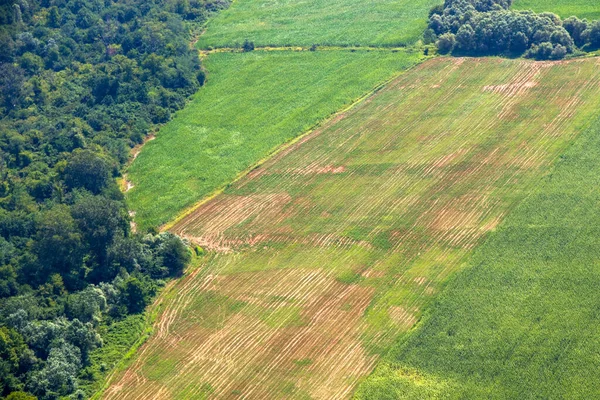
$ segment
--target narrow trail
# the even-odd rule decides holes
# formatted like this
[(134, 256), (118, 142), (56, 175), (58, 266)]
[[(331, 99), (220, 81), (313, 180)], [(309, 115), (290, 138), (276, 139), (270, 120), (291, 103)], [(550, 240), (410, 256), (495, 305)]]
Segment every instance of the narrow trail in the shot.
[[(267, 52), (272, 51), (276, 52), (279, 51), (347, 51), (351, 52), (360, 51), (380, 51), (395, 52), (411, 50), (415, 51), (419, 50), (423, 51), (428, 46), (412, 47), (394, 47), (372, 46), (308, 46), (266, 46), (262, 47), (256, 47), (251, 51), (263, 51)], [(216, 53), (235, 52), (245, 52), (241, 47), (217, 47), (219, 48), (207, 49), (199, 49), (199, 54), (203, 57)]]

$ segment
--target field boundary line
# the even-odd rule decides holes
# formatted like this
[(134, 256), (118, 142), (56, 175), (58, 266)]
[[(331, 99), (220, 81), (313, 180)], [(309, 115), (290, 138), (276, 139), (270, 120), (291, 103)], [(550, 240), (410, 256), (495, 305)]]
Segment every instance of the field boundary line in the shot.
[(111, 386), (116, 375), (126, 369), (134, 359), (137, 354), (139, 349), (154, 335), (154, 327), (163, 305), (164, 297), (171, 293), (177, 283), (196, 269), (201, 266), (195, 265), (193, 260), (181, 277), (174, 278), (169, 281), (164, 288), (157, 293), (154, 302), (146, 311), (146, 317), (144, 321), (144, 325), (139, 337), (112, 369), (110, 373), (103, 379), (104, 383), (101, 388), (90, 396), (90, 400), (96, 400), (100, 399), (107, 389)]
[(311, 127), (290, 140), (278, 146), (264, 157), (239, 173), (234, 179), (216, 189), (205, 197), (192, 205), (186, 208), (172, 220), (162, 225), (159, 229), (161, 231), (167, 231), (183, 219), (195, 211), (196, 209), (205, 204), (224, 192), (229, 186), (239, 181), (250, 173), (281, 153), (312, 134), (318, 129), (333, 121), (337, 117), (351, 110), (369, 98), (375, 95), (384, 88), (401, 76), (427, 61), (438, 57), (434, 56), (429, 56), (406, 69), (401, 71), (390, 78), (378, 84), (372, 89), (343, 108), (334, 112), (320, 121), (316, 123)]
[[(422, 51), (430, 46), (427, 45), (421, 46), (342, 46), (316, 45), (315, 50), (311, 50), (310, 46), (285, 45), (287, 46), (269, 46), (255, 47), (253, 51), (263, 52), (294, 51), (299, 52), (304, 51), (351, 51), (388, 51), (392, 52), (409, 51)], [(230, 47), (225, 46), (221, 47), (215, 47), (211, 49), (197, 49), (202, 58), (211, 54), (232, 52), (233, 53), (241, 53), (246, 52), (240, 47)], [(433, 49), (429, 50), (434, 53)]]

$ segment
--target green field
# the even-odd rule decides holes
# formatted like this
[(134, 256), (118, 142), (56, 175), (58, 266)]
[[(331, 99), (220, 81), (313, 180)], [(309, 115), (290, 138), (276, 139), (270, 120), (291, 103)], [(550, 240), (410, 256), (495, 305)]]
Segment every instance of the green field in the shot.
[(141, 230), (168, 222), (184, 209), (233, 179), (239, 173), (266, 156), (278, 146), (302, 133), (381, 83), (416, 63), (421, 57), (420, 53), (381, 51), (327, 51), (307, 52), (278, 51), (264, 52), (256, 51), (251, 53), (218, 53), (209, 56), (204, 63), (209, 73), (207, 85), (197, 93), (191, 103), (160, 131), (156, 139), (147, 143), (128, 171), (128, 178), (135, 186), (126, 194), (131, 208), (137, 212), (135, 219)]
[(568, 399), (600, 399), (600, 365), (597, 358), (600, 353), (600, 306), (598, 292), (600, 283), (600, 120), (562, 156), (557, 166), (514, 212), (468, 262), (465, 270), (454, 278), (416, 332), (392, 351), (377, 371), (360, 389), (358, 398), (381, 399), (405, 398)]
[(581, 18), (586, 18), (589, 20), (593, 20), (600, 19), (600, 4), (595, 0), (514, 0), (513, 5), (513, 9), (522, 10), (532, 10), (536, 12), (552, 12), (557, 14), (563, 18), (574, 16)]
[[(459, 382), (439, 369), (473, 368), (472, 395), (493, 393), (496, 372), (509, 370), (505, 360), (524, 366), (522, 387), (534, 384), (540, 370), (549, 381), (555, 369), (534, 368), (561, 354), (527, 357), (526, 346), (542, 349), (548, 344), (555, 352), (573, 346), (573, 356), (587, 340), (594, 341), (595, 327), (581, 327), (581, 342), (559, 340), (578, 337), (579, 325), (569, 337), (567, 321), (595, 321), (585, 313), (598, 309), (591, 292), (597, 286), (593, 271), (583, 274), (586, 264), (578, 264), (564, 280), (549, 267), (553, 257), (586, 259), (600, 250), (568, 247), (573, 234), (568, 216), (598, 204), (583, 195), (595, 191), (597, 179), (578, 182), (562, 204), (561, 189), (538, 197), (544, 201), (524, 209), (537, 212), (537, 219), (515, 226), (508, 241), (499, 242), (487, 258), (470, 258), (475, 248), (537, 184), (577, 135), (589, 127), (600, 104), (600, 70), (595, 59), (553, 63), (518, 60), (438, 58), (415, 67), (371, 97), (283, 151), (175, 224), (171, 230), (208, 249), (202, 266), (183, 278), (161, 299), (163, 306), (155, 331), (129, 368), (117, 376), (105, 395), (106, 399), (138, 398), (184, 399), (193, 397), (240, 398), (332, 399), (349, 397), (358, 384), (381, 362), (378, 372), (361, 387), (359, 394), (379, 399), (399, 382), (424, 390), (413, 397), (455, 389)], [(491, 273), (466, 283), (443, 296), (445, 305), (420, 334), (387, 357), (388, 350), (409, 332), (453, 274), (467, 267), (466, 260), (475, 265), (492, 265), (468, 270)], [(539, 256), (541, 261), (520, 278), (512, 272), (526, 256)], [(542, 206), (556, 201), (554, 219), (562, 212), (564, 224), (548, 225)], [(578, 274), (589, 280), (583, 293), (573, 296)], [(530, 233), (540, 232), (553, 247), (546, 250)], [(505, 266), (495, 261), (509, 256), (512, 244), (519, 250)], [(458, 313), (446, 313), (452, 303), (462, 307)], [(583, 236), (590, 239), (596, 228), (591, 224)], [(521, 356), (514, 359), (498, 356), (503, 351)], [(491, 345), (473, 348), (467, 339)], [(486, 372), (478, 387), (477, 370)], [(541, 328), (556, 326), (555, 336)], [(580, 356), (591, 361), (597, 352)], [(506, 316), (503, 320), (492, 320), (496, 313)], [(466, 338), (454, 347), (452, 338)], [(510, 374), (497, 379), (518, 379)], [(509, 222), (495, 238), (504, 235)], [(581, 372), (574, 363), (571, 373)], [(544, 310), (554, 317), (546, 321)], [(531, 333), (531, 342), (521, 343)]]
[(288, 45), (307, 46), (314, 44), (344, 46), (350, 45), (375, 46), (395, 46), (412, 44), (419, 40), (425, 28), (429, 9), (440, 2), (439, 0), (377, 0), (373, 1), (355, 0), (302, 0), (245, 0), (234, 2), (228, 10), (222, 12), (209, 22), (206, 31), (200, 38), (198, 44), (199, 48), (214, 47), (231, 47), (247, 39), (259, 46), (284, 46)]

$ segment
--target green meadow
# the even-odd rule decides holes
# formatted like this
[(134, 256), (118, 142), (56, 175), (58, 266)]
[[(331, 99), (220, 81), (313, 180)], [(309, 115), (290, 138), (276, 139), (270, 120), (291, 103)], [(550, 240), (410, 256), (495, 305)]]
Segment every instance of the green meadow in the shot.
[(398, 46), (412, 44), (419, 40), (425, 28), (429, 9), (440, 2), (439, 0), (378, 0), (374, 1), (352, 0), (307, 0), (303, 1), (289, 0), (246, 0), (234, 2), (229, 9), (222, 12), (208, 23), (207, 29), (198, 42), (199, 48), (214, 47), (230, 47), (247, 39), (259, 46), (284, 46), (288, 45), (309, 46), (313, 44), (326, 45)]
[(600, 362), (600, 301), (598, 295), (600, 278), (600, 120), (579, 138), (572, 147), (561, 156), (556, 166), (466, 263), (466, 268), (451, 280), (414, 333), (396, 345), (373, 375), (364, 382), (355, 395), (360, 399), (432, 398), (489, 399), (589, 399), (600, 397)]
[(126, 193), (131, 209), (136, 211), (135, 220), (141, 230), (168, 222), (184, 209), (231, 181), (240, 173), (268, 155), (279, 146), (315, 126), (319, 122), (358, 99), (378, 85), (418, 62), (422, 57), (420, 53), (381, 51), (294, 51), (257, 51), (249, 53), (218, 53), (210, 55), (203, 63), (208, 72), (208, 83), (195, 96), (189, 105), (159, 131), (156, 139), (147, 143), (128, 171), (128, 178), (135, 186)]
[(563, 18), (574, 16), (581, 18), (586, 18), (590, 20), (600, 19), (600, 4), (595, 0), (514, 0), (512, 8), (520, 10), (532, 10), (536, 12), (552, 12), (557, 14)]

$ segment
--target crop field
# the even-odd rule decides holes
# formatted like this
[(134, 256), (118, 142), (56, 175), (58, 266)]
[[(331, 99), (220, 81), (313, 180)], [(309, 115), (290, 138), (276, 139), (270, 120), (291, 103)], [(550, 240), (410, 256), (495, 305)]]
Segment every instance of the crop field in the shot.
[(364, 46), (391, 46), (410, 45), (420, 39), (426, 26), (428, 11), (440, 0), (377, 0), (373, 1), (353, 0), (303, 0), (246, 0), (234, 2), (229, 9), (222, 12), (208, 23), (207, 29), (198, 42), (199, 48), (216, 47), (229, 47), (242, 43), (245, 39), (252, 40), (257, 46), (285, 46), (289, 45), (310, 46), (314, 44), (333, 46), (359, 45)]
[(552, 12), (557, 14), (563, 18), (574, 16), (581, 18), (586, 18), (589, 20), (593, 20), (600, 19), (600, 6), (596, 0), (514, 0), (512, 8), (520, 10), (532, 10), (536, 12)]
[(129, 189), (127, 195), (130, 208), (136, 212), (135, 220), (141, 230), (162, 224), (172, 219), (185, 208), (234, 179), (236, 175), (266, 156), (278, 146), (303, 133), (338, 110), (350, 104), (375, 87), (418, 62), (422, 57), (421, 53), (376, 51), (319, 51), (315, 52), (273, 51), (255, 51), (251, 53), (218, 53), (209, 55), (203, 64), (209, 72), (206, 87), (200, 90), (190, 104), (178, 113), (175, 118), (163, 127), (155, 139), (147, 143), (128, 171)]
[(407, 341), (398, 345), (358, 391), (358, 399), (390, 399), (402, 394), (405, 398), (518, 399), (532, 398), (547, 399), (600, 399), (600, 365), (597, 358), (600, 353), (600, 321), (598, 298), (600, 283), (600, 152), (600, 121), (596, 121), (561, 158), (556, 167), (507, 218), (501, 226), (467, 263), (467, 267), (446, 287), (438, 302), (424, 322)]
[[(519, 60), (439, 58), (426, 62), (400, 76), (384, 89), (281, 152), (177, 223), (172, 230), (209, 250), (203, 265), (178, 282), (165, 296), (155, 331), (128, 369), (115, 378), (104, 399), (177, 399), (210, 397), (223, 398), (348, 398), (388, 351), (422, 317), (422, 313), (453, 273), (464, 269), (474, 249), (532, 189), (579, 132), (589, 127), (600, 102), (600, 68), (595, 59), (550, 63)], [(498, 294), (479, 306), (482, 321), (492, 321), (488, 308), (501, 302), (508, 310), (511, 300), (524, 302), (520, 312), (549, 311), (553, 303), (536, 304), (545, 284), (564, 291), (571, 286), (550, 273), (542, 283), (525, 274), (518, 283), (532, 289), (534, 297), (500, 298)], [(412, 375), (419, 385), (443, 392), (448, 376), (437, 376), (428, 360), (452, 351), (459, 358), (470, 351), (469, 345), (438, 348), (439, 354), (418, 355), (424, 347), (416, 341), (406, 365), (428, 366), (427, 374)], [(536, 324), (564, 323), (559, 320), (534, 320), (510, 334), (512, 315), (508, 313), (503, 330), (515, 341)], [(377, 371), (383, 378), (386, 367), (398, 376), (395, 361), (386, 356)], [(377, 397), (376, 386), (369, 378), (358, 394)], [(433, 325), (419, 340), (435, 340), (439, 332)], [(479, 294), (478, 286), (462, 290), (469, 301)], [(509, 270), (493, 284), (512, 285)], [(529, 242), (527, 249), (544, 260), (545, 254)], [(465, 300), (459, 304), (467, 314), (474, 305)], [(563, 311), (567, 311), (570, 296), (563, 296)], [(560, 240), (549, 228), (547, 240)], [(544, 227), (543, 212), (534, 223)], [(478, 319), (468, 327), (475, 336)], [(568, 198), (576, 212), (579, 200)], [(503, 249), (500, 245), (490, 254), (499, 256)], [(484, 289), (488, 281), (472, 281)], [(554, 197), (540, 197), (550, 206)], [(532, 344), (543, 346), (541, 335)], [(441, 333), (455, 332), (453, 324)], [(575, 281), (577, 269), (569, 274)], [(589, 281), (590, 291), (597, 282)], [(483, 347), (492, 352), (498, 347)]]

